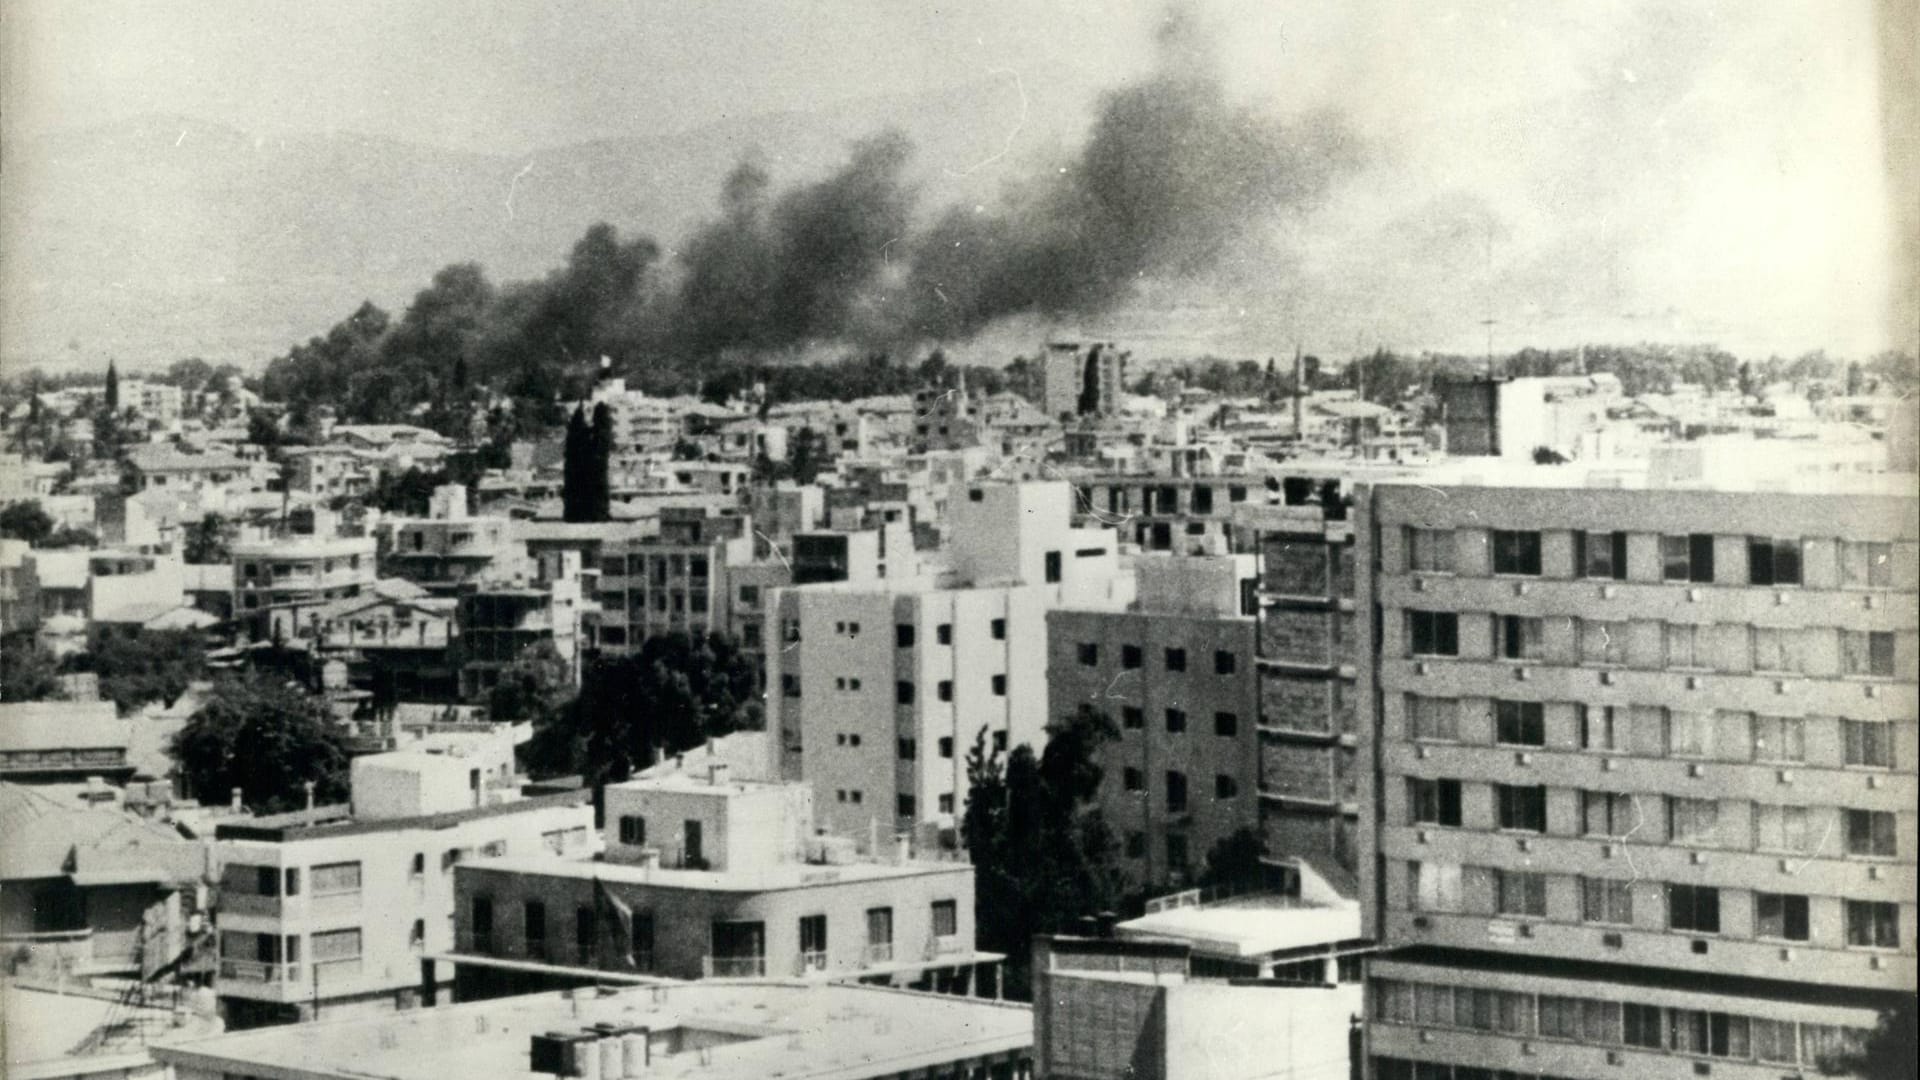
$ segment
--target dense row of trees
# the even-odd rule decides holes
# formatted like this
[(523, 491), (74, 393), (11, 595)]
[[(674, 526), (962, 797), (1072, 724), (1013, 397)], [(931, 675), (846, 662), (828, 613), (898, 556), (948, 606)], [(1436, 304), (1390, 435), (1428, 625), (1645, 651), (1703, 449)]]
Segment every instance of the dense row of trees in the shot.
[(91, 548), (98, 545), (98, 535), (91, 530), (72, 526), (58, 525), (37, 500), (25, 500), (8, 504), (0, 509), (0, 538), (22, 540), (37, 548), (48, 549), (75, 548)]

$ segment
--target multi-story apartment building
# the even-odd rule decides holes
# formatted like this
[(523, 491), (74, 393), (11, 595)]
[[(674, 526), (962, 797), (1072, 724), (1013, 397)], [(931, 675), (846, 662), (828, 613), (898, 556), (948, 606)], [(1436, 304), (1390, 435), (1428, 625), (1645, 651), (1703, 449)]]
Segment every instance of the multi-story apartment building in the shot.
[(1068, 420), (1080, 417), (1117, 415), (1127, 392), (1125, 383), (1128, 354), (1119, 350), (1113, 343), (1048, 343), (1043, 358), (1043, 408), (1048, 417), (1057, 420)]
[(247, 539), (232, 545), (235, 617), (258, 641), (277, 637), (290, 641), (311, 625), (318, 609), (329, 602), (357, 595), (373, 585), (376, 575), (376, 543), (373, 537), (335, 535), (333, 515), (315, 511), (313, 531), (306, 534), (291, 533)]
[(1884, 1008), (1915, 991), (1916, 609), (1920, 547), (1911, 476), (1829, 480), (1820, 492), (1736, 490), (1696, 478), (1683, 488), (1579, 487), (1566, 467), (1526, 471), (1531, 483), (1383, 485), (1359, 495), (1361, 607), (1375, 648), (1359, 674), (1360, 699), (1374, 716), (1360, 799), (1373, 810), (1362, 836), (1366, 931), (1394, 952), (1373, 964), (1367, 1053), (1373, 1077), (1609, 1076), (1770, 1078), (1816, 1074), (1862, 1042)]
[(862, 837), (918, 827), (952, 829), (964, 809), (966, 754), (978, 738), (991, 750), (1044, 742), (1048, 720), (1046, 611), (1059, 605), (1127, 599), (1133, 575), (1120, 572), (1113, 533), (1070, 527), (1071, 490), (1065, 482), (976, 483), (952, 498), (950, 572), (870, 581), (802, 584), (776, 591), (768, 610), (779, 639), (767, 643), (767, 730), (780, 733), (783, 776), (812, 783), (824, 822), (836, 831)]
[(617, 654), (632, 651), (648, 636), (676, 632), (699, 635), (714, 631), (730, 631), (733, 595), (732, 571), (753, 562), (755, 541), (751, 518), (737, 511), (702, 506), (661, 508), (658, 534), (606, 545), (601, 554), (597, 594), (601, 609), (599, 644), (604, 651)]
[(1268, 495), (1263, 477), (1245, 475), (1211, 476), (1127, 475), (1100, 474), (1076, 478), (1075, 525), (1116, 528), (1142, 550), (1175, 552), (1190, 555), (1224, 554), (1234, 550), (1234, 514), (1240, 506), (1265, 504)]
[(414, 583), (437, 595), (453, 596), (463, 583), (487, 577), (497, 578), (528, 574), (533, 567), (524, 542), (516, 533), (515, 524), (505, 517), (475, 517), (468, 515), (464, 485), (446, 485), (433, 492), (429, 518), (396, 522), (384, 560), (386, 572)]
[(1049, 712), (1057, 723), (1083, 713), (1104, 715), (1118, 737), (1100, 747), (1099, 760), (1106, 778), (1098, 795), (1103, 817), (1123, 843), (1120, 867), (1133, 887), (1181, 887), (1200, 869), (1213, 846), (1240, 830), (1258, 828), (1258, 684), (1255, 672), (1255, 582), (1252, 556), (1145, 558), (1136, 563), (1137, 599), (1129, 606), (1106, 609), (1062, 608), (1047, 613)]
[(599, 859), (528, 856), (486, 861), (456, 872), (457, 996), (461, 1001), (600, 981), (605, 973), (673, 978), (789, 978), (896, 983), (949, 992), (970, 993), (979, 967), (994, 968), (1001, 957), (974, 951), (973, 868), (964, 861), (917, 859), (904, 841), (883, 856), (857, 857), (851, 839), (813, 834), (812, 791), (805, 783), (733, 780), (726, 764), (712, 764), (704, 774), (676, 772), (605, 788), (605, 856)]
[(453, 945), (453, 867), (465, 859), (534, 850), (581, 851), (593, 844), (590, 792), (525, 796), (513, 777), (511, 742), (466, 756), (405, 751), (359, 757), (352, 762), (352, 807), (326, 807), (216, 826), (215, 841), (221, 872), (218, 911), (220, 961), (215, 988), (230, 1027), (241, 1028), (415, 1004), (423, 981), (436, 986), (451, 978), (424, 959)]
[(538, 556), (532, 578), (470, 582), (461, 587), (454, 616), (459, 640), (454, 655), (458, 661), (461, 695), (472, 700), (496, 686), (501, 672), (534, 648), (550, 645), (578, 680), (582, 660), (592, 637), (587, 621), (596, 608), (586, 597), (580, 557), (573, 551), (558, 551)]

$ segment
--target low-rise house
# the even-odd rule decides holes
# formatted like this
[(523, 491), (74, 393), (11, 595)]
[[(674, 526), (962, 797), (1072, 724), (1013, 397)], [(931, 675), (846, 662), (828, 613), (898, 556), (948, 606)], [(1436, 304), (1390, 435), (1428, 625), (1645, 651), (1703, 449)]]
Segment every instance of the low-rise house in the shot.
[(77, 782), (95, 776), (111, 781), (124, 781), (134, 770), (128, 759), (129, 723), (118, 718), (112, 702), (92, 701), (42, 701), (0, 704), (0, 778), (17, 783)]

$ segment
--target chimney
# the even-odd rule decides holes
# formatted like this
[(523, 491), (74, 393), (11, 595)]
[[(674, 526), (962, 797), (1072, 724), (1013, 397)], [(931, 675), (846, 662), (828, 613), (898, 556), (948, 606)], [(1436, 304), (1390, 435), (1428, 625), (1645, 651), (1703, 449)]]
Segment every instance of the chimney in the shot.
[(1303, 437), (1303, 398), (1307, 391), (1305, 384), (1305, 372), (1303, 354), (1300, 346), (1296, 344), (1296, 352), (1294, 364), (1295, 390), (1293, 400), (1293, 423), (1296, 439)]
[(895, 836), (894, 857), (895, 864), (904, 864), (912, 860), (912, 834), (908, 832), (901, 832)]
[(642, 1077), (647, 1073), (650, 1062), (650, 1029), (643, 1027), (636, 1030), (624, 1033), (621, 1038), (622, 1075), (629, 1079)]
[(240, 787), (231, 788), (230, 799), (230, 809), (236, 813), (240, 813), (244, 811), (243, 800), (243, 791)]
[(305, 805), (308, 812), (314, 811), (315, 803), (315, 788), (316, 786), (314, 781), (307, 781), (302, 784), (305, 792)]
[(708, 776), (710, 784), (714, 786), (720, 786), (728, 781), (730, 769), (729, 764), (724, 762), (717, 762), (708, 766)]

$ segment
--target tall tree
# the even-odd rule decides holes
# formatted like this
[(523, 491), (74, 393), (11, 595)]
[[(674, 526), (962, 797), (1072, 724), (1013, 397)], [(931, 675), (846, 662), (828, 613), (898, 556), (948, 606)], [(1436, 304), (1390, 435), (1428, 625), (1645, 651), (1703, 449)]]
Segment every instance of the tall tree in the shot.
[(118, 415), (120, 408), (119, 382), (115, 362), (110, 358), (106, 379), (104, 395), (104, 404), (108, 414), (114, 416)]
[(588, 489), (591, 483), (591, 475), (589, 469), (592, 435), (583, 407), (577, 406), (567, 421), (563, 447), (562, 501), (564, 521), (579, 522), (591, 520), (589, 508), (590, 504)]
[(615, 429), (611, 409), (605, 402), (596, 405), (592, 415), (589, 464), (589, 512), (593, 521), (611, 521), (611, 459), (615, 442)]
[(222, 564), (229, 561), (233, 527), (219, 512), (209, 512), (186, 530), (182, 547), (184, 561), (189, 564), (200, 565)]
[(336, 803), (348, 797), (348, 753), (343, 731), (335, 724), (324, 701), (292, 683), (268, 675), (251, 673), (222, 681), (171, 741), (170, 750), (191, 795), (205, 802), (223, 802), (230, 790), (240, 789), (245, 805), (259, 812), (274, 813), (300, 808), (305, 802), (304, 782), (314, 782), (316, 803)]
[(59, 675), (59, 663), (52, 653), (36, 641), (31, 631), (20, 631), (8, 635), (0, 644), (0, 702), (10, 703), (64, 698), (65, 694)]
[(1030, 945), (1033, 935), (1063, 931), (1079, 918), (1113, 908), (1122, 894), (1113, 836), (1093, 800), (1103, 779), (1096, 750), (1118, 734), (1110, 717), (1089, 710), (1051, 728), (1047, 748), (1038, 756), (1024, 743), (1005, 755), (988, 749), (984, 727), (968, 756), (969, 801), (960, 831), (975, 868), (977, 936), (983, 948), (1006, 953), (1005, 988), (1008, 997), (1025, 1001), (1030, 995)]

